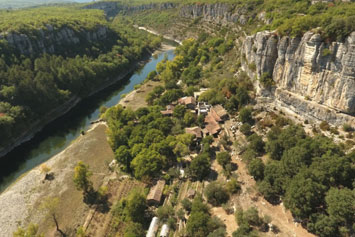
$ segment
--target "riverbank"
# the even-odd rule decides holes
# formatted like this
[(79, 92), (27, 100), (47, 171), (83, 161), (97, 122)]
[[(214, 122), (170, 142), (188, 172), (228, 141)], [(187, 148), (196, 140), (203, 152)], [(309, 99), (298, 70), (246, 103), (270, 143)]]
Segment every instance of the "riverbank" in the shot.
[(112, 85), (122, 80), (142, 65), (144, 65), (149, 59), (151, 55), (166, 47), (163, 43), (161, 49), (158, 49), (152, 53), (148, 53), (142, 57), (143, 58), (139, 61), (131, 64), (126, 71), (122, 72), (119, 76), (112, 78), (108, 78), (98, 87), (85, 97), (81, 98), (76, 96), (71, 98), (66, 102), (58, 107), (47, 113), (44, 117), (30, 125), (29, 128), (18, 137), (12, 140), (12, 144), (4, 148), (0, 148), (0, 159), (17, 147), (24, 143), (29, 141), (39, 132), (46, 126), (55, 120), (59, 118), (67, 113), (78, 105), (82, 101), (94, 95)]
[(145, 27), (143, 27), (135, 25), (134, 27), (139, 28), (137, 29), (143, 30), (152, 34), (163, 37), (165, 39), (176, 42), (177, 43), (180, 45), (182, 45), (182, 41), (176, 39), (172, 37), (165, 35), (163, 35), (159, 33), (156, 31), (149, 29), (148, 29)]
[(44, 180), (45, 175), (42, 171), (40, 166), (33, 169), (24, 175), (0, 195), (0, 207), (1, 211), (0, 220), (0, 230), (1, 236), (10, 237), (17, 228), (18, 225), (26, 226), (30, 223), (34, 223), (39, 224), (40, 230), (46, 236), (52, 236), (53, 226), (45, 216), (45, 212), (41, 211), (40, 205), (45, 198), (52, 197), (58, 197), (60, 201), (59, 206), (56, 212), (59, 224), (69, 235), (75, 233), (75, 229), (83, 224), (86, 214), (89, 210), (89, 207), (83, 203), (82, 193), (76, 189), (72, 181), (74, 168), (78, 161), (82, 161), (90, 166), (90, 168), (93, 172), (92, 180), (96, 189), (103, 183), (105, 177), (111, 174), (106, 164), (110, 162), (114, 159), (114, 155), (106, 139), (106, 124), (99, 123), (94, 125), (84, 136), (80, 136), (77, 140), (63, 151), (50, 159), (45, 164), (50, 170), (54, 177), (54, 180)]
[[(36, 167), (24, 174), (9, 186), (4, 192), (0, 194), (0, 207), (1, 211), (0, 220), (0, 230), (1, 236), (7, 237), (12, 235), (19, 225), (26, 226), (30, 223), (34, 223), (39, 224), (39, 231), (47, 236), (54, 236), (53, 231), (53, 225), (45, 218), (45, 214), (39, 208), (42, 201), (47, 197), (58, 197), (60, 201), (57, 211), (58, 219), (60, 225), (68, 234), (68, 236), (74, 236), (75, 231), (78, 227), (83, 225), (87, 215), (91, 210), (87, 205), (83, 203), (82, 193), (76, 190), (72, 180), (74, 167), (78, 161), (82, 161), (90, 166), (90, 170), (94, 171), (92, 179), (96, 189), (114, 174), (108, 169), (108, 165), (114, 158), (114, 154), (107, 141), (106, 134), (106, 123), (96, 123), (89, 128), (84, 136), (82, 135), (75, 140), (64, 150), (58, 154), (50, 158), (45, 164), (54, 174), (54, 179), (50, 181), (44, 179), (45, 174), (41, 172), (41, 166)], [(163, 45), (160, 49), (155, 51), (153, 55), (174, 49), (174, 47), (167, 45)], [(127, 95), (136, 93), (135, 99), (144, 100), (144, 93), (139, 93), (135, 90)]]

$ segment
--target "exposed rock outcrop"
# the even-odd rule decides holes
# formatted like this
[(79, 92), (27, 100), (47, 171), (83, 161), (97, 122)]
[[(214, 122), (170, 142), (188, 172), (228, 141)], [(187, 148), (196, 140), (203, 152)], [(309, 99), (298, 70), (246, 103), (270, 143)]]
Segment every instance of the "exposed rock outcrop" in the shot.
[[(272, 97), (302, 114), (305, 113), (320, 120), (326, 120), (335, 124), (339, 124), (347, 121), (354, 122), (355, 108), (355, 32), (348, 36), (344, 42), (339, 42), (325, 43), (319, 34), (308, 32), (301, 38), (280, 37), (272, 32), (260, 32), (252, 36), (248, 36), (245, 41), (242, 48), (242, 54), (245, 60), (243, 67), (249, 74), (252, 78), (259, 77), (264, 73), (269, 73), (272, 77), (275, 83), (276, 88), (271, 92), (264, 89), (256, 81), (257, 91), (258, 95)], [(251, 69), (254, 69), (246, 64), (255, 64), (256, 71)], [(337, 116), (339, 112), (344, 114)]]
[(246, 24), (248, 20), (247, 13), (247, 9), (241, 8), (235, 8), (235, 6), (231, 4), (223, 3), (217, 3), (213, 4), (197, 4), (185, 5), (181, 7), (180, 12), (180, 16), (187, 18), (192, 18), (196, 19), (201, 17), (203, 20), (211, 22), (224, 24), (231, 23), (235, 23)]
[(101, 1), (103, 2), (98, 2), (84, 6), (86, 7), (83, 8), (88, 9), (99, 9), (104, 11), (107, 17), (113, 17), (117, 15), (119, 13), (131, 13), (137, 11), (141, 11), (153, 9), (161, 10), (165, 10), (178, 7), (177, 6), (177, 4), (173, 3), (164, 3), (158, 4), (156, 3), (146, 4), (135, 6), (129, 6), (123, 5), (117, 2), (107, 2)]
[(11, 46), (22, 54), (27, 55), (31, 55), (41, 53), (56, 53), (62, 47), (66, 45), (77, 45), (82, 44), (86, 42), (93, 42), (106, 39), (108, 37), (109, 31), (108, 27), (100, 25), (95, 28), (97, 29), (88, 31), (84, 29), (77, 31), (69, 27), (63, 27), (59, 29), (54, 29), (53, 25), (47, 25), (45, 29), (39, 29), (35, 34), (30, 36), (26, 34), (24, 34), (13, 32), (5, 32), (0, 34), (0, 39), (5, 39), (8, 43)]

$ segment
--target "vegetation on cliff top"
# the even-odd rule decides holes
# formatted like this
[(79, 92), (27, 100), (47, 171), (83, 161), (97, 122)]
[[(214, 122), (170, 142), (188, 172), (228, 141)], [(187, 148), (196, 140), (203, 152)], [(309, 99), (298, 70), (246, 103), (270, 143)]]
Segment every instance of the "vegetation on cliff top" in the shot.
[[(56, 8), (40, 8), (33, 10), (22, 10), (17, 13), (21, 20), (20, 12), (25, 12), (24, 19), (25, 24), (30, 24), (34, 21), (43, 26), (47, 20), (46, 16), (59, 21), (58, 26), (64, 24), (75, 25), (74, 29), (89, 30), (85, 27), (93, 27), (103, 23), (108, 25), (110, 33), (103, 39), (98, 42), (84, 40), (81, 44), (74, 47), (67, 44), (62, 46), (56, 45), (57, 50), (56, 54), (40, 54), (36, 56), (27, 56), (21, 55), (14, 49), (7, 44), (0, 44), (3, 53), (0, 58), (0, 127), (1, 135), (0, 146), (4, 146), (12, 143), (14, 138), (26, 131), (35, 121), (74, 97), (85, 97), (113, 76), (128, 70), (130, 65), (140, 59), (144, 54), (160, 45), (160, 38), (150, 35), (131, 26), (116, 20), (110, 24), (104, 20), (103, 15), (98, 11), (79, 11), (60, 8), (58, 13), (52, 10)], [(46, 12), (44, 16), (30, 17), (31, 13), (36, 15), (42, 11)], [(68, 46), (74, 49), (68, 51)], [(8, 17), (6, 24), (10, 22)]]
[(40, 29), (47, 30), (47, 26), (50, 25), (56, 30), (65, 26), (77, 31), (82, 30), (93, 30), (99, 25), (106, 25), (108, 24), (105, 18), (103, 11), (97, 10), (85, 10), (74, 6), (70, 7), (54, 7), (46, 7), (32, 8), (20, 10), (4, 10), (0, 11), (0, 22), (1, 20), (0, 32), (15, 32), (27, 34), (34, 31), (38, 31)]
[[(169, 2), (178, 4), (181, 6), (188, 4), (195, 4), (199, 5), (203, 4), (224, 3), (230, 4), (229, 12), (238, 9), (244, 9), (243, 14), (249, 19), (244, 28), (251, 29), (255, 32), (263, 30), (276, 30), (280, 35), (301, 36), (307, 31), (320, 27), (318, 32), (322, 34), (325, 39), (332, 41), (336, 40), (341, 41), (352, 32), (355, 31), (355, 3), (349, 2), (336, 1), (327, 3), (318, 3), (312, 4), (311, 1), (305, 0), (296, 1), (294, 0), (285, 0), (281, 1), (273, 0), (242, 0), (238, 1), (230, 0), (205, 0), (201, 1), (189, 0), (180, 1), (174, 0), (170, 1), (160, 0), (155, 0), (151, 1), (143, 0), (128, 1), (122, 0), (120, 3), (127, 5), (139, 5), (152, 3), (164, 3)], [(138, 22), (141, 17), (149, 20), (140, 22), (150, 22), (147, 15), (168, 23), (172, 19), (165, 16), (167, 11), (157, 11), (155, 10), (148, 13), (146, 12), (139, 16), (137, 16)], [(264, 13), (265, 17), (257, 17)], [(176, 14), (176, 12), (171, 11), (170, 14)], [(270, 24), (265, 23), (266, 19)]]

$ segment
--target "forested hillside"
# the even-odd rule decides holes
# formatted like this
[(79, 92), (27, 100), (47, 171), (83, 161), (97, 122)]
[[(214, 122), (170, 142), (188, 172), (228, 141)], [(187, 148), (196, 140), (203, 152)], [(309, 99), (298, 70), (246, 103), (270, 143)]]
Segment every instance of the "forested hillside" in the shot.
[[(121, 73), (127, 72), (132, 64), (138, 60), (148, 51), (160, 45), (160, 38), (152, 38), (128, 25), (123, 25), (119, 21), (107, 22), (101, 10), (84, 10), (72, 8), (45, 7), (15, 11), (4, 11), (0, 13), (2, 38), (0, 42), (1, 51), (0, 68), (0, 127), (1, 135), (0, 146), (10, 145), (15, 138), (22, 134), (45, 115), (74, 98), (83, 98), (105, 83), (116, 77)], [(37, 45), (47, 33), (47, 37), (43, 42), (51, 45), (40, 45), (32, 50), (30, 55), (20, 54), (31, 45)], [(25, 37), (23, 41), (18, 41), (19, 37)], [(22, 42), (29, 43), (22, 48)], [(53, 41), (49, 41), (48, 37), (53, 37)]]
[(11, 9), (21, 8), (30, 7), (41, 5), (58, 4), (68, 3), (75, 2), (90, 2), (90, 0), (10, 0), (12, 1), (4, 0), (0, 0), (0, 8)]
[[(299, 1), (289, 0), (278, 1), (272, 0), (245, 0), (241, 1), (227, 0), (218, 1), (214, 0), (207, 0), (201, 1), (187, 0), (181, 1), (173, 0), (168, 3), (175, 3), (178, 9), (187, 5), (218, 4), (222, 7), (212, 14), (218, 15), (222, 18), (224, 14), (230, 14), (234, 18), (233, 12), (243, 16), (243, 21), (239, 20), (244, 30), (254, 33), (263, 30), (277, 30), (280, 35), (301, 36), (307, 31), (320, 27), (317, 31), (321, 33), (327, 38), (332, 41), (337, 40), (342, 40), (355, 30), (355, 4), (348, 2), (337, 1), (326, 3), (322, 3), (318, 1), (313, 1), (303, 0)], [(145, 22), (154, 25), (160, 22), (165, 23), (172, 19), (163, 11), (156, 11), (158, 8), (150, 13), (151, 21)], [(165, 2), (160, 0), (152, 1), (141, 0), (127, 1), (124, 0), (119, 2), (129, 6), (136, 6), (154, 3), (161, 4)], [(197, 21), (200, 16), (197, 15), (210, 10), (194, 9), (188, 9), (194, 14)], [(174, 11), (169, 14), (179, 16), (179, 11)], [(147, 12), (141, 12), (139, 18), (147, 14)], [(223, 6), (224, 2), (227, 7)], [(218, 11), (226, 11), (223, 13)]]

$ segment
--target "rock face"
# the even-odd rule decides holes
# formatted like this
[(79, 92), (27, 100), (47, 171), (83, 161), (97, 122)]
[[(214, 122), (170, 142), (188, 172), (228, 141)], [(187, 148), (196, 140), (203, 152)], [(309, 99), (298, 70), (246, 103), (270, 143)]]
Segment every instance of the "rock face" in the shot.
[(214, 4), (197, 4), (185, 5), (181, 7), (180, 12), (180, 17), (191, 18), (201, 18), (206, 21), (217, 23), (225, 24), (230, 23), (236, 23), (247, 24), (248, 18), (246, 15), (247, 11), (246, 9), (238, 8), (230, 4), (222, 3), (216, 3)]
[(99, 9), (104, 11), (107, 17), (113, 17), (117, 15), (118, 13), (122, 12), (127, 13), (131, 13), (137, 11), (141, 11), (153, 9), (161, 10), (165, 10), (178, 7), (177, 6), (177, 4), (173, 3), (167, 3), (155, 4), (157, 3), (146, 4), (135, 6), (129, 6), (123, 5), (117, 2), (98, 2), (91, 4), (84, 7), (86, 9)]
[(164, 3), (158, 4), (156, 3), (146, 4), (135, 6), (126, 6), (116, 2), (97, 2), (86, 6), (83, 8), (90, 9), (99, 9), (103, 10), (108, 17), (112, 17), (116, 15), (121, 12), (128, 13), (153, 9), (161, 10), (165, 10), (175, 8), (179, 9), (179, 14), (181, 17), (197, 19), (195, 18), (201, 18), (206, 21), (223, 24), (234, 23), (246, 24), (248, 20), (247, 13), (247, 9), (241, 8), (235, 8), (235, 6), (231, 4), (224, 3), (206, 4), (197, 4), (182, 5), (174, 3)]
[(84, 30), (75, 31), (71, 28), (67, 27), (63, 27), (59, 29), (54, 29), (53, 25), (47, 25), (45, 29), (40, 29), (36, 32), (36, 36), (29, 36), (25, 34), (10, 32), (0, 33), (0, 39), (5, 39), (8, 43), (11, 46), (22, 54), (26, 55), (30, 55), (42, 53), (56, 53), (62, 47), (68, 45), (77, 45), (82, 44), (86, 42), (93, 42), (106, 39), (108, 36), (109, 31), (108, 27), (104, 26), (97, 26), (95, 30), (89, 31)]
[[(252, 78), (259, 77), (264, 73), (269, 73), (272, 77), (275, 83), (276, 88), (271, 93), (259, 86), (257, 81), (257, 93), (261, 96), (273, 97), (289, 107), (293, 105), (293, 110), (307, 113), (320, 120), (327, 120), (334, 123), (341, 123), (349, 117), (354, 118), (345, 114), (355, 115), (355, 32), (348, 36), (344, 42), (332, 42), (330, 44), (323, 42), (319, 34), (308, 32), (301, 38), (279, 37), (274, 32), (261, 32), (247, 37), (242, 48), (242, 54), (250, 66), (248, 67), (245, 62), (243, 66)], [(257, 70), (251, 71), (250, 64), (255, 64)], [(334, 114), (339, 114), (339, 112), (345, 115), (334, 116)], [(338, 118), (346, 116), (341, 119)]]

